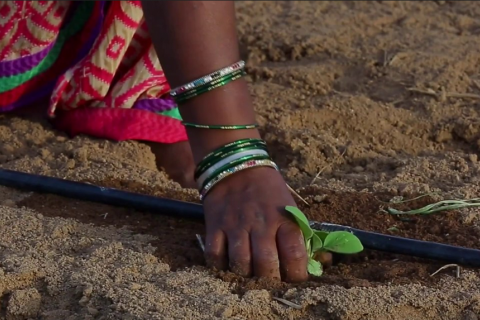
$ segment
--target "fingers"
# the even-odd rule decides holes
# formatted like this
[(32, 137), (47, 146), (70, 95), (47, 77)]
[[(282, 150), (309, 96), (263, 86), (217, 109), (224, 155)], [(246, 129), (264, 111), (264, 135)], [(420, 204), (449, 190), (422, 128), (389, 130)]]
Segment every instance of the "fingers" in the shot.
[(275, 236), (275, 232), (267, 232), (270, 230), (263, 230), (263, 232), (259, 231), (252, 231), (251, 238), (252, 248), (251, 248), (253, 259), (253, 267), (254, 275), (258, 277), (263, 277), (280, 279), (281, 277), (279, 267), (279, 260)]
[(308, 261), (302, 233), (294, 223), (287, 222), (281, 225), (276, 234), (265, 230), (259, 231), (252, 230), (250, 234), (245, 230), (240, 230), (229, 233), (228, 238), (222, 230), (218, 230), (214, 232), (207, 232), (205, 247), (205, 255), (207, 266), (212, 267), (218, 270), (226, 270), (229, 265), (231, 271), (241, 276), (247, 277), (251, 276), (273, 278), (279, 279), (283, 277), (286, 282), (301, 282), (308, 279), (307, 270), (307, 265)]
[(219, 270), (226, 270), (228, 266), (227, 247), (227, 239), (225, 233), (219, 229), (212, 232), (207, 231), (205, 242), (205, 258), (207, 266)]
[(248, 277), (252, 275), (252, 258), (250, 248), (250, 242), (249, 233), (245, 230), (241, 229), (229, 233), (228, 240), (229, 263), (230, 269), (232, 272), (245, 277)]
[(280, 257), (282, 274), (285, 281), (290, 282), (301, 282), (308, 279), (307, 269), (308, 259), (305, 247), (305, 245), (302, 233), (296, 224), (292, 222), (285, 222), (278, 228), (276, 239), (277, 239), (279, 256)]

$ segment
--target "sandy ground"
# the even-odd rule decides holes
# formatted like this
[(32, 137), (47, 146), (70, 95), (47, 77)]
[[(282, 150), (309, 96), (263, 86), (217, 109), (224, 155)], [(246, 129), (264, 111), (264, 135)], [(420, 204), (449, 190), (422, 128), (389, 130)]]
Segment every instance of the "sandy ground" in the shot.
[[(396, 226), (401, 235), (479, 248), (479, 210), (474, 209), (404, 222), (378, 213), (383, 201), (399, 195), (410, 196), (436, 191), (443, 197), (471, 198), (479, 194), (480, 101), (480, 6), (473, 2), (449, 1), (415, 2), (318, 2), (273, 1), (269, 2), (237, 2), (242, 49), (251, 75), (251, 86), (263, 132), (289, 183), (312, 204), (306, 211), (311, 217), (387, 233), (388, 227)], [(432, 319), (476, 320), (480, 317), (480, 279), (478, 270), (463, 270), (458, 278), (451, 268), (429, 277), (442, 264), (370, 252), (328, 269), (324, 278), (299, 286), (242, 279), (228, 273), (213, 273), (202, 266), (202, 254), (196, 243), (195, 233), (204, 233), (201, 224), (51, 196), (27, 193), (0, 187), (0, 319), (343, 319), (347, 320)], [(136, 142), (117, 143), (81, 137), (70, 139), (37, 119), (0, 116), (0, 166), (4, 168), (117, 187), (122, 189), (185, 200), (195, 200), (195, 191), (181, 189), (156, 170), (153, 155), (147, 146)], [(294, 303), (293, 307), (273, 298), (282, 298)]]

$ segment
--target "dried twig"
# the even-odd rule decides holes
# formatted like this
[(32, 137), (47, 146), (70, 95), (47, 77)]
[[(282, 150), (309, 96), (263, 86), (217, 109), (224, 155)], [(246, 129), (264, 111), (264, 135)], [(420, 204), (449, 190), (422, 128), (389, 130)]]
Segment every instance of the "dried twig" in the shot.
[(392, 65), (397, 59), (399, 57), (398, 53), (396, 54), (395, 54), (389, 58), (387, 65), (388, 66)]
[(459, 278), (460, 276), (460, 266), (456, 264), (450, 264), (443, 266), (429, 276), (432, 277), (439, 273), (439, 272), (448, 268), (456, 267), (456, 277)]
[(408, 91), (426, 95), (432, 96), (442, 101), (444, 101), (448, 98), (460, 98), (480, 100), (480, 95), (471, 93), (465, 93), (447, 92), (443, 89), (439, 92), (435, 92), (435, 91), (431, 89), (423, 90), (425, 89), (413, 88), (407, 88)]
[(476, 80), (472, 80), (473, 83), (477, 88), (478, 89), (480, 90), (480, 81)]
[(388, 54), (388, 51), (384, 50), (383, 63), (383, 67), (386, 67), (392, 65), (395, 60), (396, 62), (398, 55), (398, 53), (390, 54)]
[(196, 234), (196, 237), (198, 241), (199, 245), (203, 252), (205, 252), (205, 246), (201, 236), (202, 235)]
[[(314, 183), (324, 171), (330, 167), (333, 164), (329, 163), (321, 169), (312, 180), (310, 184), (311, 185), (315, 184)], [(347, 150), (347, 148), (345, 148), (345, 150), (333, 160), (333, 163), (336, 163), (338, 159), (339, 159), (344, 156)]]
[(303, 309), (302, 306), (299, 305), (282, 298), (274, 297), (272, 297), (273, 299), (286, 305), (293, 308), (298, 310), (302, 310)]
[(453, 93), (447, 93), (447, 97), (456, 98), (461, 98), (476, 99), (480, 99), (480, 95), (476, 94), (468, 93), (455, 93), (451, 92)]
[(425, 90), (417, 88), (408, 88), (407, 90), (411, 92), (413, 92), (428, 95), (436, 97), (437, 95), (437, 94), (434, 90), (430, 89)]
[(299, 194), (291, 187), (287, 184), (287, 187), (290, 191), (291, 192), (307, 205), (310, 206), (310, 204)]

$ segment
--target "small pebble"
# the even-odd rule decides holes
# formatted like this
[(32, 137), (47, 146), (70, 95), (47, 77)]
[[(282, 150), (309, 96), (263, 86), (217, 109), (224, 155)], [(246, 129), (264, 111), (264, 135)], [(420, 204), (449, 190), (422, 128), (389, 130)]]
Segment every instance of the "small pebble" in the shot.
[(90, 299), (88, 298), (90, 297), (84, 296), (79, 300), (78, 304), (79, 303), (81, 306), (85, 306), (83, 307), (87, 306), (88, 303)]
[(357, 166), (353, 168), (354, 171), (358, 173), (361, 172), (365, 171), (363, 170), (365, 169), (361, 166)]
[(90, 315), (95, 316), (100, 312), (95, 308), (91, 307), (87, 307), (87, 310)]
[(6, 199), (8, 200), (4, 200), (2, 203), (3, 206), (10, 207), (16, 207), (16, 205), (15, 201), (14, 201), (10, 199)]
[(50, 151), (46, 149), (43, 149), (40, 151), (42, 159), (44, 159), (44, 160), (48, 158), (51, 154), (51, 152)]
[(142, 288), (142, 286), (140, 284), (136, 283), (132, 283), (130, 287), (132, 291), (133, 290), (138, 290)]
[(76, 160), (70, 159), (69, 159), (66, 164), (66, 167), (69, 169), (74, 169), (76, 164), (75, 161)]
[(324, 201), (327, 197), (327, 195), (318, 195), (314, 197), (314, 201), (318, 203), (320, 203)]
[(461, 320), (478, 320), (478, 317), (473, 311), (469, 310), (464, 310), (461, 316)]

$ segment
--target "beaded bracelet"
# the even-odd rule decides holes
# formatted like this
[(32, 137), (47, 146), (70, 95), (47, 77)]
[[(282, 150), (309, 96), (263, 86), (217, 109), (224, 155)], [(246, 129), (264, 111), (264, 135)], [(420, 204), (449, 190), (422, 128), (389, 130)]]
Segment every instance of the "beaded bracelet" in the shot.
[(199, 188), (201, 188), (206, 180), (210, 177), (215, 175), (216, 171), (220, 169), (224, 169), (225, 166), (232, 164), (232, 162), (242, 159), (247, 156), (260, 156), (264, 157), (269, 158), (268, 152), (264, 150), (260, 149), (253, 149), (237, 152), (229, 156), (222, 159), (211, 166), (199, 175), (199, 176), (196, 180)]
[(203, 84), (180, 93), (172, 97), (175, 101), (179, 101), (180, 100), (185, 99), (193, 94), (204, 93), (206, 89), (213, 87), (221, 83), (227, 82), (228, 83), (231, 79), (239, 77), (245, 75), (245, 71), (242, 69), (243, 70), (238, 70), (226, 75), (220, 77), (210, 82)]
[(231, 175), (237, 172), (247, 169), (257, 167), (269, 167), (273, 168), (278, 171), (278, 167), (273, 161), (264, 159), (266, 160), (250, 160), (236, 166), (228, 169), (224, 171), (218, 175), (204, 186), (200, 192), (200, 200), (203, 200), (210, 190), (218, 183), (222, 180)]
[(237, 70), (233, 72), (222, 76), (214, 80), (201, 85), (195, 87), (184, 91), (171, 97), (177, 101), (189, 96), (193, 94), (201, 92), (220, 83), (227, 81), (235, 77), (241, 76), (245, 75), (245, 71), (242, 68), (241, 70)]
[(209, 129), (230, 130), (238, 130), (251, 129), (255, 129), (259, 127), (259, 125), (258, 124), (238, 125), (204, 125), (185, 122), (181, 123), (186, 127), (196, 128), (201, 129)]
[(249, 155), (251, 156), (246, 156), (229, 162), (225, 164), (225, 165), (213, 172), (213, 174), (209, 176), (208, 175), (206, 180), (200, 185), (199, 183), (199, 189), (202, 190), (204, 186), (208, 185), (211, 181), (215, 180), (219, 175), (228, 170), (232, 168), (242, 164), (249, 161), (258, 160), (273, 160), (267, 155), (268, 156), (262, 155)]
[(206, 169), (222, 159), (235, 153), (240, 152), (245, 150), (258, 149), (267, 150), (266, 144), (263, 140), (259, 139), (242, 139), (228, 144), (215, 150), (203, 158), (197, 166), (194, 175), (196, 180)]
[(170, 94), (173, 98), (179, 94), (192, 89), (201, 85), (211, 82), (216, 79), (225, 75), (232, 73), (245, 67), (245, 62), (242, 60), (231, 65), (227, 67), (204, 76), (184, 85), (175, 88), (170, 91)]
[(176, 103), (179, 104), (186, 101), (215, 89), (223, 86), (244, 76), (246, 74), (243, 72), (239, 74), (228, 78), (217, 83), (213, 85), (210, 85), (205, 88), (196, 91), (191, 93), (189, 93), (184, 96), (180, 97), (176, 97), (174, 98)]
[(237, 72), (222, 77), (216, 80), (204, 85), (194, 89), (186, 91), (174, 97), (172, 97), (177, 104), (188, 100), (210, 91), (214, 89), (218, 88), (227, 84), (239, 78), (246, 74), (243, 72)]

